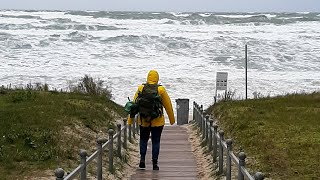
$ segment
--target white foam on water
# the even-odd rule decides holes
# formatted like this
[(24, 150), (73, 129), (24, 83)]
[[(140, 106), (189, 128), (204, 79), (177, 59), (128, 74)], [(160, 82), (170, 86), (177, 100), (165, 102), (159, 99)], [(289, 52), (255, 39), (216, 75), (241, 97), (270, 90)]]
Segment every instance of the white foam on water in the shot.
[(273, 18), (277, 17), (277, 15), (275, 14), (260, 14), (258, 15), (263, 15), (270, 19)]
[[(95, 18), (88, 16), (81, 16), (66, 14), (62, 12), (44, 12), (0, 11), (0, 14), (19, 16), (24, 15), (40, 16), (42, 20), (6, 17), (0, 18), (0, 23), (26, 24), (30, 23), (39, 27), (58, 23), (51, 20), (58, 18), (72, 20), (66, 24), (79, 24), (112, 26), (125, 29), (107, 30), (55, 30), (33, 29), (1, 30), (0, 39), (5, 36), (6, 40), (0, 42), (0, 84), (24, 85), (30, 82), (46, 82), (53, 88), (66, 88), (69, 81), (75, 81), (87, 74), (104, 80), (111, 86), (115, 102), (124, 105), (128, 96), (132, 97), (140, 84), (145, 82), (147, 74), (150, 69), (158, 69), (160, 76), (160, 82), (167, 90), (172, 99), (172, 103), (176, 105), (174, 99), (183, 98), (190, 98), (190, 107), (193, 100), (207, 107), (212, 104), (215, 93), (215, 80), (217, 71), (224, 71), (229, 73), (228, 87), (232, 91), (236, 91), (236, 95), (244, 99), (245, 89), (244, 64), (244, 45), (248, 44), (249, 57), (248, 84), (248, 94), (251, 99), (254, 92), (259, 92), (265, 95), (276, 95), (294, 92), (319, 90), (320, 66), (318, 62), (320, 58), (320, 22), (300, 22), (292, 24), (281, 25), (267, 24), (259, 26), (243, 24), (218, 24), (210, 25), (206, 24), (198, 25), (164, 24), (170, 19), (125, 19)], [(255, 16), (255, 14), (247, 15), (222, 15), (227, 17), (238, 18)], [(186, 16), (192, 14), (174, 14)]]
[(187, 17), (191, 15), (192, 14), (187, 13), (175, 12), (171, 12), (169, 13), (177, 17)]
[(310, 14), (310, 12), (296, 12), (299, 14)]
[(253, 15), (244, 15), (240, 14), (242, 15), (238, 14), (240, 15), (217, 15), (215, 16), (230, 18), (248, 18), (256, 16), (255, 14)]
[(200, 13), (199, 15), (203, 17), (208, 17), (212, 15), (212, 13)]

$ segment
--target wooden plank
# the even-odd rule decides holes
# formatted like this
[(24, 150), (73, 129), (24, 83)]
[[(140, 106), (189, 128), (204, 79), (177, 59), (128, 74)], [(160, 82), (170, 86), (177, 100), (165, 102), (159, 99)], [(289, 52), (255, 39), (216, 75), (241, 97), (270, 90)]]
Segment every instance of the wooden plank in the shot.
[[(199, 178), (191, 177), (168, 177), (152, 178), (145, 178), (139, 177), (139, 180), (196, 180)], [(130, 178), (130, 180), (136, 180), (138, 179)]]
[[(160, 149), (159, 160), (163, 159), (161, 158), (178, 159), (194, 159), (194, 156), (190, 156), (190, 153), (192, 153), (191, 151), (185, 152), (181, 152), (175, 151), (178, 153), (167, 153), (164, 151), (163, 153)], [(151, 154), (151, 153), (147, 153), (146, 157), (150, 157), (150, 159), (152, 155)]]
[(195, 177), (197, 176), (197, 172), (179, 172), (175, 171), (175, 172), (166, 171), (162, 171), (144, 170), (140, 170), (139, 175), (138, 173), (133, 175), (132, 177), (136, 177), (137, 179), (141, 177), (144, 178), (148, 177), (151, 178), (169, 177)]
[(196, 160), (192, 152), (190, 143), (188, 140), (188, 135), (186, 129), (182, 127), (178, 126), (166, 126), (164, 129), (163, 134), (161, 138), (161, 144), (159, 158), (159, 162), (158, 162), (160, 169), (159, 171), (152, 171), (151, 153), (152, 149), (151, 140), (149, 141), (148, 146), (146, 161), (146, 170), (137, 169), (135, 173), (129, 179), (152, 179), (156, 180), (161, 179), (168, 180), (166, 179), (175, 180), (193, 180), (197, 179), (197, 167)]
[[(197, 166), (182, 166), (184, 165), (178, 166), (172, 166), (169, 165), (165, 166), (160, 166), (160, 170), (163, 171), (167, 172), (168, 171), (173, 172), (177, 171), (178, 172), (197, 172), (196, 167)], [(147, 170), (150, 169), (151, 171), (152, 167), (153, 166), (148, 166), (149, 165), (148, 163), (147, 165)], [(151, 165), (151, 162), (150, 164)]]

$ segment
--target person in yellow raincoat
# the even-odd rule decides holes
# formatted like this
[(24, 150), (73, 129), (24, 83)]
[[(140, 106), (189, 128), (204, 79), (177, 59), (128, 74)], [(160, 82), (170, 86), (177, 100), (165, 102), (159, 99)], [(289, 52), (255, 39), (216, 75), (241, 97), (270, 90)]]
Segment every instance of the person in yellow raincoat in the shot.
[[(147, 146), (150, 134), (151, 132), (152, 148), (152, 156), (153, 170), (159, 170), (158, 162), (158, 158), (160, 149), (160, 140), (162, 131), (165, 124), (165, 121), (163, 113), (160, 116), (148, 122), (148, 118), (143, 118), (138, 115), (138, 122), (140, 126), (140, 158), (139, 169), (146, 169), (145, 162), (145, 158), (147, 150)], [(170, 123), (172, 126), (175, 122), (175, 120), (171, 100), (163, 86), (158, 86), (158, 93), (161, 99), (162, 105), (166, 111), (169, 118)], [(150, 70), (147, 77), (147, 84), (158, 84), (159, 78), (158, 72), (155, 70)], [(134, 102), (138, 97), (139, 93), (141, 93), (145, 85), (140, 85), (134, 97)], [(128, 124), (132, 124), (134, 121), (129, 115), (128, 120)]]

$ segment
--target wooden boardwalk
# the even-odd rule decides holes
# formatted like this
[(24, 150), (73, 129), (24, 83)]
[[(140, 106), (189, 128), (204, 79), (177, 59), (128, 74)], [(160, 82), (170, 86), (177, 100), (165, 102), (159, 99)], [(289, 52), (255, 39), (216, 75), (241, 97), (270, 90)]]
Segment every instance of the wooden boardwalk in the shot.
[(146, 170), (137, 169), (135, 173), (129, 179), (136, 180), (171, 180), (197, 180), (197, 166), (195, 157), (191, 149), (191, 145), (188, 139), (188, 134), (186, 128), (178, 126), (165, 126), (162, 134), (160, 152), (158, 165), (159, 163), (160, 170), (156, 171), (152, 170), (151, 153), (151, 138), (149, 141), (146, 159)]

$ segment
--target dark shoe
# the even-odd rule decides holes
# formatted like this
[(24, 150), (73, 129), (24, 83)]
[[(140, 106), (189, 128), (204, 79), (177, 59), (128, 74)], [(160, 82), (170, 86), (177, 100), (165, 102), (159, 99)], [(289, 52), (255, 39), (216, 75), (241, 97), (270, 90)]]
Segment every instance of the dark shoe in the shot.
[(139, 165), (139, 169), (145, 169), (146, 167), (145, 163), (146, 162), (140, 161)]
[(153, 170), (159, 170), (158, 161), (156, 160), (152, 160), (153, 164)]

